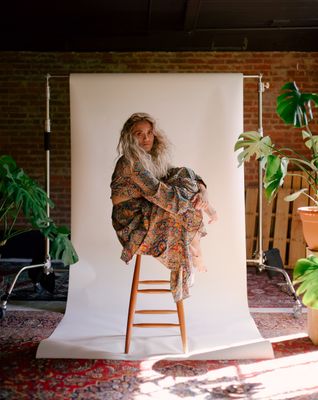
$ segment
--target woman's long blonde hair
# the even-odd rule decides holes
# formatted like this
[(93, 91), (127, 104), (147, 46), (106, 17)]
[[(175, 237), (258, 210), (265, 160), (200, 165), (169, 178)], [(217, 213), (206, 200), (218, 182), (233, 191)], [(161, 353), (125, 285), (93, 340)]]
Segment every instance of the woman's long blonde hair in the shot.
[[(124, 156), (130, 163), (132, 168), (134, 161), (138, 160), (141, 162), (144, 168), (150, 171), (155, 177), (160, 178), (166, 175), (171, 166), (169, 161), (170, 159), (170, 143), (165, 134), (157, 126), (155, 119), (146, 113), (133, 113), (125, 123), (121, 131), (120, 137), (117, 149), (119, 156)], [(153, 146), (149, 154), (138, 145), (136, 138), (132, 135), (133, 128), (135, 124), (142, 121), (146, 121), (150, 123), (153, 129), (154, 139)]]

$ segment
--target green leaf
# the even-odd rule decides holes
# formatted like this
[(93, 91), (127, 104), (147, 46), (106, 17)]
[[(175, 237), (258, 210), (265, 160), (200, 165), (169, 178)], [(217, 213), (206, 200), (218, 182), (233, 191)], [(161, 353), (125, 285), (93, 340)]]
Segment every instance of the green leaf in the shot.
[[(11, 226), (19, 215), (20, 211), (22, 211), (27, 221), (33, 229), (37, 229), (52, 242), (52, 250), (51, 255), (57, 259), (61, 259), (67, 266), (74, 263), (79, 259), (71, 242), (68, 237), (70, 231), (65, 227), (57, 227), (47, 215), (47, 206), (52, 208), (54, 204), (45, 191), (32, 179), (25, 173), (23, 169), (18, 167), (12, 157), (3, 154), (0, 158), (0, 221), (3, 225), (3, 227)], [(10, 235), (10, 229), (6, 230), (5, 227), (0, 241), (5, 241)]]
[(314, 149), (316, 153), (317, 151), (318, 153), (318, 137), (317, 135), (313, 135), (310, 139), (306, 140), (305, 143), (306, 147), (310, 149)]
[(310, 271), (318, 269), (318, 257), (312, 256), (308, 256), (310, 257), (298, 259), (296, 263), (293, 272), (293, 279), (297, 279), (303, 275), (308, 271)]
[(308, 190), (307, 188), (302, 188), (304, 189), (301, 189), (289, 195), (284, 197), (284, 200), (289, 202), (293, 201), (299, 197), (300, 195)]
[[(313, 169), (316, 173), (317, 175), (318, 173), (318, 155), (315, 157), (313, 157), (310, 163), (311, 163)], [(318, 185), (316, 182), (316, 189), (318, 189)], [(317, 178), (316, 181), (317, 182), (318, 182)]]
[(306, 125), (313, 119), (313, 114), (312, 110), (311, 103), (318, 104), (318, 95), (314, 93), (301, 93), (297, 86), (295, 82), (290, 82), (286, 84), (281, 88), (282, 94), (277, 97), (277, 106), (276, 110), (281, 119), (286, 123), (292, 125), (299, 127)]
[(47, 203), (51, 207), (53, 207), (53, 203), (51, 199), (48, 198), (46, 192), (20, 168), (19, 169), (9, 156), (0, 156), (0, 179), (1, 183), (0, 188), (0, 194), (3, 198), (5, 204), (12, 204), (11, 215), (13, 221), (18, 214), (21, 207), (26, 220), (31, 224), (33, 228), (40, 229), (48, 223), (49, 221), (47, 217), (46, 207)]
[(255, 131), (247, 132), (241, 134), (238, 139), (234, 147), (235, 151), (242, 149), (243, 150), (238, 156), (239, 165), (250, 160), (251, 157), (254, 156), (258, 159), (264, 156), (266, 156), (272, 153), (272, 143), (270, 137), (268, 136), (263, 137), (260, 133)]
[(311, 133), (305, 130), (302, 130), (302, 137), (304, 140), (311, 137), (312, 136)]
[(317, 135), (313, 135), (309, 132), (305, 130), (302, 130), (302, 136), (304, 141), (305, 139), (305, 144), (308, 149), (313, 149), (314, 151), (314, 153), (318, 153), (318, 137)]
[(296, 263), (295, 267), (293, 271), (293, 283), (299, 286), (296, 291), (298, 295), (303, 295), (302, 302), (307, 306), (318, 309), (318, 258), (314, 256), (309, 256), (311, 257), (299, 259)]
[(72, 244), (67, 235), (60, 233), (59, 233), (52, 242), (51, 249), (51, 257), (54, 259), (61, 259), (65, 265), (70, 265), (76, 263), (78, 260), (78, 256)]
[(277, 193), (278, 189), (283, 185), (285, 176), (286, 176), (287, 172), (288, 163), (288, 159), (284, 157), (281, 158), (275, 155), (270, 155), (266, 157), (265, 171), (264, 180), (265, 196), (270, 202)]
[(69, 229), (68, 228), (64, 226), (61, 226), (57, 228), (57, 232), (65, 235), (69, 235), (70, 233)]
[(11, 170), (15, 170), (17, 167), (15, 162), (12, 157), (11, 157), (7, 155), (2, 155), (0, 158), (0, 174), (1, 180), (3, 177), (7, 177), (11, 175)]

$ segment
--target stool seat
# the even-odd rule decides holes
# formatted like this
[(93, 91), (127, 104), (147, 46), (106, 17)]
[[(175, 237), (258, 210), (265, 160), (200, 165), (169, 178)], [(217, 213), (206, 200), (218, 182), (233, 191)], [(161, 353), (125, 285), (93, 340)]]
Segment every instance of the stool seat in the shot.
[[(129, 305), (126, 331), (125, 348), (125, 354), (128, 354), (130, 346), (132, 330), (133, 327), (140, 328), (172, 328), (179, 327), (182, 343), (182, 348), (184, 353), (188, 352), (184, 312), (183, 301), (181, 300), (176, 303), (176, 309), (158, 309), (136, 310), (137, 294), (162, 294), (171, 293), (171, 289), (162, 289), (154, 288), (140, 289), (138, 285), (158, 285), (170, 283), (168, 280), (139, 280), (141, 261), (141, 255), (137, 255), (136, 258), (135, 266), (132, 284)], [(145, 323), (134, 323), (134, 314), (177, 314), (179, 323), (166, 323), (162, 322), (158, 323), (150, 322), (152, 323), (143, 322)]]

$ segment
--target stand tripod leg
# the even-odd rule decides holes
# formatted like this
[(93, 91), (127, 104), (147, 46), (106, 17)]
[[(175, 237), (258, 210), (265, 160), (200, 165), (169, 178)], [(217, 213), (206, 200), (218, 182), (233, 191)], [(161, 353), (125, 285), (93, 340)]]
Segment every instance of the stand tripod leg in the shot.
[(301, 315), (302, 309), (302, 304), (298, 297), (297, 296), (295, 289), (287, 272), (283, 269), (274, 266), (264, 265), (266, 264), (261, 264), (259, 268), (264, 269), (276, 272), (283, 274), (284, 277), (289, 290), (294, 299), (295, 303), (294, 302), (293, 313), (296, 318), (297, 318)]
[(15, 276), (13, 281), (5, 293), (1, 298), (0, 309), (0, 319), (4, 318), (6, 312), (7, 304), (9, 297), (10, 296), (19, 277), (25, 270), (27, 270), (40, 267), (45, 267), (46, 264), (35, 264), (37, 265), (26, 266), (22, 268), (21, 269)]

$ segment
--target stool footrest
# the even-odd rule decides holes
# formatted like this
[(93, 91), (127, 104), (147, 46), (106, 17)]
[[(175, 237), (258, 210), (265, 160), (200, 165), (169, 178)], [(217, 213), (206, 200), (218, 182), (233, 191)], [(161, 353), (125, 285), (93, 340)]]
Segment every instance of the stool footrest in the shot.
[[(171, 289), (170, 280), (156, 279), (152, 279), (140, 280), (141, 255), (137, 253), (135, 264), (130, 296), (126, 329), (125, 348), (125, 354), (129, 353), (132, 332), (133, 328), (176, 328), (180, 330), (182, 344), (182, 348), (184, 353), (188, 352), (183, 302), (182, 300), (176, 302), (176, 308), (172, 305), (158, 305), (158, 307), (172, 307), (172, 309), (150, 309), (150, 307), (156, 307), (156, 305), (148, 305), (149, 308), (136, 310), (137, 298), (139, 294), (165, 294), (170, 293), (174, 295)], [(166, 317), (161, 318), (155, 317), (153, 319), (145, 317), (137, 317), (141, 319), (140, 323), (136, 319), (136, 323), (134, 323), (135, 314), (153, 315), (166, 314), (174, 315), (169, 324), (170, 318)], [(143, 290), (141, 284), (142, 285), (150, 285)], [(160, 319), (163, 320), (166, 318), (167, 322), (160, 322)], [(148, 320), (148, 322), (142, 322), (143, 319)], [(145, 306), (139, 305), (140, 308)], [(146, 300), (146, 297), (141, 300)], [(158, 322), (154, 319), (159, 319)]]
[(150, 310), (136, 310), (135, 313), (138, 314), (170, 314), (177, 313), (177, 310), (163, 310), (155, 309), (157, 310), (152, 310), (148, 309)]
[(137, 291), (138, 293), (151, 294), (167, 293), (171, 293), (171, 290), (169, 289), (138, 289)]
[(180, 327), (180, 324), (170, 323), (135, 323), (137, 324), (133, 324), (133, 327), (145, 328), (160, 327), (166, 327), (164, 328), (173, 327)]

